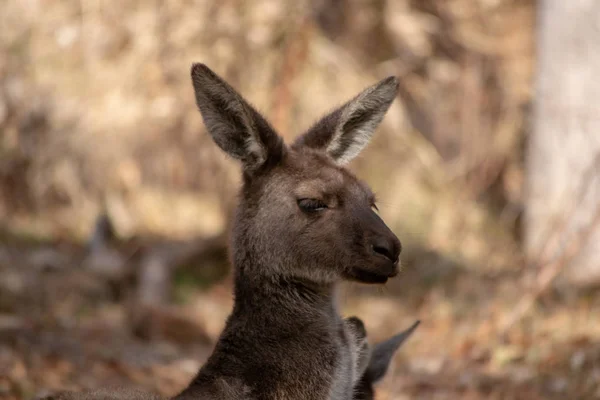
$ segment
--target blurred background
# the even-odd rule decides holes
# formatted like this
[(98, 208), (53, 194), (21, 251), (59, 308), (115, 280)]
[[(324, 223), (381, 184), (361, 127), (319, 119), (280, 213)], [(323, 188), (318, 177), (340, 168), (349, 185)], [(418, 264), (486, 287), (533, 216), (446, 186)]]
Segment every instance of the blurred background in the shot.
[(347, 284), (341, 298), (345, 315), (356, 314), (364, 320), (372, 343), (382, 340), (421, 319), (423, 324), (395, 357), (393, 367), (378, 389), (378, 399), (600, 399), (600, 244), (600, 142), (598, 112), (600, 101), (599, 2), (549, 0), (538, 3), (532, 0), (187, 0), (183, 1), (5, 0), (0, 2), (0, 399), (31, 399), (55, 390), (135, 385), (168, 396), (184, 387), (209, 355), (232, 305), (226, 235), (239, 181), (238, 165), (221, 153), (206, 133), (195, 105), (189, 73), (191, 62), (206, 62), (260, 109), (288, 141), (322, 115), (384, 76), (398, 75), (401, 93), (368, 148), (350, 167), (377, 192), (383, 217), (403, 241), (403, 272), (383, 287)]

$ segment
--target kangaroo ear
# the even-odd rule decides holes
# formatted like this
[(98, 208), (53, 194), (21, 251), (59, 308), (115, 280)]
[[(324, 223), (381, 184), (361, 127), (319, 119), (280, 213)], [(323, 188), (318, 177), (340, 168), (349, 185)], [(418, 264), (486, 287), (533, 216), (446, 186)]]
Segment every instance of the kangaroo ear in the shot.
[(420, 323), (420, 321), (416, 321), (410, 328), (394, 336), (389, 339), (374, 346), (371, 354), (371, 358), (364, 377), (372, 384), (376, 383), (384, 377), (389, 367), (390, 361), (395, 353), (406, 339), (408, 339)]
[(396, 77), (391, 76), (366, 89), (353, 99), (320, 120), (303, 135), (296, 140), (294, 146), (305, 146), (324, 150), (337, 164), (342, 165), (347, 163), (359, 154), (362, 149), (368, 144), (372, 135), (382, 120), (398, 92), (398, 81)]
[(252, 172), (268, 161), (282, 157), (285, 147), (283, 141), (265, 119), (239, 94), (221, 78), (204, 64), (194, 63), (191, 69), (191, 75), (196, 98), (196, 102), (208, 131), (217, 145), (231, 156), (242, 161), (246, 170)]

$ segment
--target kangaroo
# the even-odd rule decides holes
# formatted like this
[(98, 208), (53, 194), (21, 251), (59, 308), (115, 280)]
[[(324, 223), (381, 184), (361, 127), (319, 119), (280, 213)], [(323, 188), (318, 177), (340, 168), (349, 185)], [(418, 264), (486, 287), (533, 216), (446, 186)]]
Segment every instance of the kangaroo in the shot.
[(382, 283), (397, 275), (401, 243), (378, 215), (375, 198), (368, 186), (344, 167), (366, 146), (397, 94), (398, 78), (389, 77), (370, 87), (321, 119), (288, 146), (265, 119), (226, 82), (204, 64), (192, 65), (191, 74), (196, 102), (208, 132), (218, 147), (242, 164), (242, 185), (230, 235), (230, 256), (234, 269), (234, 306), (212, 354), (189, 385), (174, 400), (210, 399), (312, 400), (345, 400), (353, 398), (354, 388), (368, 364), (360, 355), (362, 322), (340, 317), (335, 298), (338, 285), (344, 280), (373, 284)]
[(243, 183), (231, 233), (231, 256), (234, 267), (234, 306), (212, 355), (189, 386), (175, 400), (236, 398), (253, 399), (350, 399), (357, 379), (355, 361), (351, 351), (353, 334), (340, 316), (335, 301), (336, 288), (343, 279), (369, 283), (382, 283), (397, 275), (401, 243), (377, 214), (374, 196), (369, 188), (343, 167), (364, 148), (397, 94), (398, 84), (396, 77), (390, 77), (366, 89), (344, 105), (323, 118), (288, 146), (264, 118), (228, 84), (204, 64), (193, 64), (191, 74), (198, 107), (208, 131), (218, 146), (231, 156), (242, 161)]
[(400, 347), (412, 334), (421, 322), (417, 320), (411, 327), (374, 346), (372, 350), (368, 347), (368, 344), (364, 344), (360, 351), (368, 363), (363, 367), (360, 380), (355, 384), (354, 391), (353, 400), (375, 400), (375, 392), (374, 387), (386, 374), (393, 356)]

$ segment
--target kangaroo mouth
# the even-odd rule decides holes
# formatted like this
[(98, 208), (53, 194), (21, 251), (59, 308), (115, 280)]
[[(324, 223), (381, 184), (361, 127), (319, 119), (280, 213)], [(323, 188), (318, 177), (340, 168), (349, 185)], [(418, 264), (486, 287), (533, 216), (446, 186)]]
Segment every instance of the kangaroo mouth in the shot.
[(348, 272), (348, 277), (352, 280), (358, 281), (362, 283), (373, 284), (379, 284), (386, 283), (388, 279), (396, 276), (399, 272), (398, 264), (394, 263), (391, 267), (379, 270), (370, 269), (362, 268), (354, 268)]

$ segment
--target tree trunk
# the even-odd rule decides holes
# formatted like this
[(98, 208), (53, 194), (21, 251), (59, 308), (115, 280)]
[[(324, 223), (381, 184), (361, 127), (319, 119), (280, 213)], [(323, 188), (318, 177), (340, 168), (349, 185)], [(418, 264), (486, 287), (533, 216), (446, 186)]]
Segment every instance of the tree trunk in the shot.
[(526, 252), (532, 261), (546, 263), (558, 262), (564, 267), (561, 282), (586, 286), (600, 284), (600, 82), (600, 0), (544, 0), (538, 2), (538, 60), (533, 132), (530, 138), (527, 157), (527, 188), (528, 192), (525, 223), (525, 242)]

